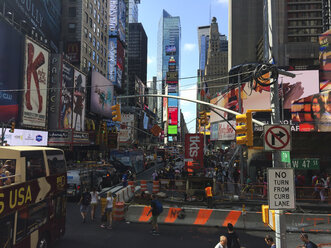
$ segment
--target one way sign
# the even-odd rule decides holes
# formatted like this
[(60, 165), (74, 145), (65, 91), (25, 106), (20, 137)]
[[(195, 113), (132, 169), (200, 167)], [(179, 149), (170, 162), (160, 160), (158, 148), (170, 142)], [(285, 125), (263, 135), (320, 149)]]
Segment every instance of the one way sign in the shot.
[(290, 126), (288, 125), (264, 125), (264, 148), (266, 151), (281, 150), (290, 151), (291, 149), (291, 135)]

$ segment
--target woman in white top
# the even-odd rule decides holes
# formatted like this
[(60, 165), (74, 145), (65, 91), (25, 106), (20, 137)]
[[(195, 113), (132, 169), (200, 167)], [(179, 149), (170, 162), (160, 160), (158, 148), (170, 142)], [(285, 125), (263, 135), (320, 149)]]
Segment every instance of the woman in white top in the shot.
[(112, 215), (113, 203), (114, 197), (113, 199), (112, 194), (113, 193), (109, 192), (107, 194), (107, 203), (105, 209), (104, 215), (108, 216), (107, 217), (107, 223), (103, 222), (101, 226), (102, 228), (106, 228), (107, 224), (108, 224), (107, 230), (108, 229), (112, 229)]
[(96, 188), (93, 188), (92, 192), (90, 192), (91, 196), (91, 220), (93, 221), (95, 217), (95, 212), (98, 202), (98, 191), (97, 193)]

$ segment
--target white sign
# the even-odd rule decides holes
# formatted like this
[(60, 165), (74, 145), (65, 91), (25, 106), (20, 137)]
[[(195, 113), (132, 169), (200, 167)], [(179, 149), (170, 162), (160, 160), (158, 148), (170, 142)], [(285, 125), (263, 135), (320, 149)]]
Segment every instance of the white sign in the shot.
[(291, 149), (291, 136), (290, 125), (264, 125), (264, 148), (266, 151), (281, 150), (290, 151)]
[(134, 115), (132, 114), (122, 114), (122, 124), (120, 129), (119, 140), (120, 143), (127, 143), (132, 142), (133, 136), (133, 128), (132, 128), (134, 125)]
[(268, 193), (269, 209), (276, 210), (280, 210), (295, 209), (295, 199), (294, 176), (294, 170), (290, 168), (268, 168)]
[(14, 134), (9, 132), (10, 129), (6, 129), (5, 136), (5, 141), (11, 146), (47, 146), (48, 138), (48, 132), (46, 131), (29, 130), (17, 129), (14, 130)]

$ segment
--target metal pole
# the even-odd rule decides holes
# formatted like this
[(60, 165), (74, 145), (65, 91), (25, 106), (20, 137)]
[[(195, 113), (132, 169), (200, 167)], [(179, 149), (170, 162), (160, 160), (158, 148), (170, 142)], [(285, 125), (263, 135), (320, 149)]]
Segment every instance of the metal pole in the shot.
[(1, 138), (1, 146), (3, 146), (4, 142), (5, 131), (3, 130), (5, 130), (4, 127), (4, 123), (2, 123), (2, 127)]
[[(239, 162), (240, 168), (240, 185), (243, 185), (244, 183), (244, 166), (243, 149), (243, 145), (240, 145), (239, 150), (240, 158)], [(243, 112), (242, 107), (241, 89), (241, 78), (239, 74), (238, 77), (238, 96), (239, 112), (241, 113)], [(235, 192), (239, 194), (240, 191), (239, 189), (239, 192)], [(240, 189), (239, 186), (238, 188)]]

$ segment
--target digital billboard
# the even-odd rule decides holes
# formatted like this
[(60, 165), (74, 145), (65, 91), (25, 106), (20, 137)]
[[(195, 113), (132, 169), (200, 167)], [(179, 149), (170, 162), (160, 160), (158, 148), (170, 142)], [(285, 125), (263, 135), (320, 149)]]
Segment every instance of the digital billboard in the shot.
[(86, 96), (86, 79), (85, 75), (80, 72), (76, 70), (74, 72), (74, 82), (73, 103), (73, 124), (72, 128), (77, 131), (84, 131), (85, 116), (85, 112), (86, 102), (85, 104)]
[(57, 0), (19, 0), (4, 0), (6, 13), (11, 12), (13, 16), (16, 23), (20, 24), (21, 29), (27, 31), (26, 33), (32, 34), (32, 30), (44, 39), (48, 40), (50, 47), (53, 52), (59, 52), (59, 43), (61, 36), (61, 1)]
[(167, 120), (168, 112), (168, 98), (164, 97), (163, 98), (163, 121), (166, 121)]
[(168, 130), (167, 134), (170, 135), (177, 135), (178, 133), (178, 126), (176, 125), (168, 125)]
[(118, 0), (118, 31), (120, 40), (124, 42), (126, 41), (125, 31), (126, 21), (126, 8), (125, 1), (123, 0)]
[(99, 72), (93, 71), (92, 70), (91, 85), (91, 92), (90, 107), (90, 111), (96, 114), (103, 116), (107, 118), (111, 118), (112, 116), (112, 112), (111, 107), (113, 104), (114, 91), (114, 87), (112, 83), (104, 77)]
[(168, 93), (174, 93), (178, 92), (177, 88), (178, 84), (169, 84), (167, 85), (168, 89)]
[(178, 81), (178, 72), (176, 71), (174, 72), (167, 72), (166, 75), (166, 80), (169, 81)]
[(117, 54), (117, 38), (109, 38), (109, 44), (108, 49), (109, 47), (108, 54), (108, 72), (107, 77), (111, 82), (115, 83), (116, 79), (116, 68), (117, 62), (116, 58)]
[(117, 34), (118, 18), (118, 0), (109, 0), (109, 16), (108, 14), (109, 20), (109, 28), (110, 34), (114, 34), (115, 35)]
[(19, 106), (18, 102), (19, 98), (18, 92), (13, 91), (13, 90), (21, 88), (20, 81), (21, 83), (23, 52), (24, 37), (21, 35), (13, 28), (1, 21), (0, 22), (0, 37), (7, 37), (0, 39), (0, 107), (0, 122), (6, 123), (12, 118), (18, 119), (18, 110)]
[(291, 108), (292, 123), (299, 123), (299, 130), (303, 132), (308, 132), (312, 131), (321, 132), (331, 132), (331, 91), (323, 92), (303, 98), (293, 102)]
[(74, 70), (73, 66), (68, 63), (64, 61), (63, 60), (62, 67), (62, 73), (61, 94), (61, 103), (59, 121), (59, 128), (62, 129), (68, 129), (72, 128), (72, 118), (73, 98), (74, 76)]
[(125, 54), (123, 46), (119, 40), (117, 40), (117, 64), (118, 68), (122, 71), (124, 70), (124, 66), (125, 60), (124, 62), (125, 56)]
[[(168, 107), (178, 107), (178, 99), (172, 98), (168, 98)], [(168, 95), (174, 96), (178, 96), (178, 93), (168, 93)]]
[(24, 102), (22, 106), (22, 124), (24, 125), (40, 127), (46, 127), (46, 117), (48, 78), (48, 63), (49, 55), (48, 51), (44, 49), (28, 38), (26, 38), (25, 45), (25, 57), (24, 80), (24, 90), (23, 94)]
[(320, 68), (320, 92), (324, 91), (331, 90), (331, 30), (328, 30), (328, 31), (319, 36), (320, 52), (319, 56)]
[(168, 107), (168, 124), (171, 125), (177, 125), (178, 123), (178, 108), (176, 107)]
[(166, 55), (175, 55), (176, 53), (176, 46), (174, 45), (169, 45), (165, 46), (165, 49)]

